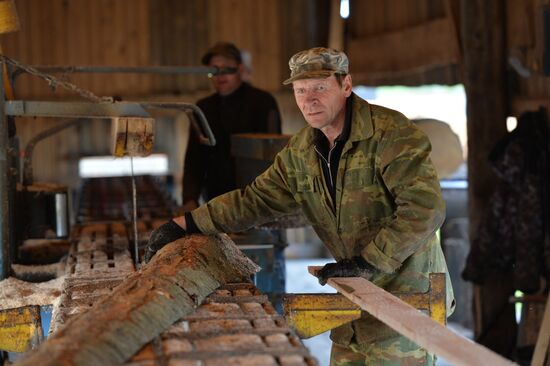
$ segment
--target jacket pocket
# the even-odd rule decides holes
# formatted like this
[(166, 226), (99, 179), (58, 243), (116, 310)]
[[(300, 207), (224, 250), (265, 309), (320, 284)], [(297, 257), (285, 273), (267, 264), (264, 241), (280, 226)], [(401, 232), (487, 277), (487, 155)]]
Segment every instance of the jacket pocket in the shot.
[(312, 176), (305, 174), (297, 174), (296, 177), (296, 188), (297, 192), (303, 193), (310, 192), (314, 192), (314, 180)]
[(350, 169), (346, 171), (344, 179), (344, 184), (347, 188), (352, 189), (358, 189), (367, 187), (372, 186), (375, 182), (375, 175), (373, 167), (361, 167), (357, 168)]

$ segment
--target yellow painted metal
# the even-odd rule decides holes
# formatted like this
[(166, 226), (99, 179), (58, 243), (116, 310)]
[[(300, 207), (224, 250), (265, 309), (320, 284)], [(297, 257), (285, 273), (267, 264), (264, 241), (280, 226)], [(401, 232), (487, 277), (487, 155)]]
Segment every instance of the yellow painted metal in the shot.
[(284, 297), (284, 309), (287, 322), (297, 333), (300, 338), (309, 338), (359, 318), (361, 314), (361, 309), (348, 299), (338, 294), (291, 294)]
[(11, 352), (26, 352), (38, 344), (42, 341), (43, 333), (40, 318), (40, 306), (28, 306), (24, 307), (4, 310), (0, 311), (0, 350)]
[[(361, 308), (340, 294), (291, 294), (284, 297), (284, 311), (287, 322), (301, 338), (309, 338), (359, 318), (361, 313)], [(395, 296), (414, 307), (425, 312), (432, 318), (442, 324), (446, 324), (446, 286), (444, 273), (430, 273), (430, 288), (424, 293), (391, 293)]]

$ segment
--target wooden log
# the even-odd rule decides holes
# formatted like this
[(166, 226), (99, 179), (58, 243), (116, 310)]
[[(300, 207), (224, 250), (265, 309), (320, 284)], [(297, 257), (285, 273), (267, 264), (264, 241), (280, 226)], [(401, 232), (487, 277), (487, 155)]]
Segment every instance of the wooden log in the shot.
[(508, 360), (484, 347), (452, 331), (396, 297), (363, 278), (330, 278), (327, 283), (363, 309), (392, 328), (427, 350), (441, 356), (454, 365), (491, 365), (495, 366), (502, 365), (516, 365), (512, 361)]
[(16, 365), (106, 365), (124, 362), (143, 346), (183, 316), (193, 313), (206, 297), (222, 284), (234, 281), (249, 280), (251, 275), (260, 269), (242, 254), (235, 245), (226, 235), (214, 236), (193, 235), (181, 239), (166, 246), (146, 265), (127, 279), (108, 296), (94, 305), (90, 310), (70, 320), (62, 329), (55, 333), (35, 351)]

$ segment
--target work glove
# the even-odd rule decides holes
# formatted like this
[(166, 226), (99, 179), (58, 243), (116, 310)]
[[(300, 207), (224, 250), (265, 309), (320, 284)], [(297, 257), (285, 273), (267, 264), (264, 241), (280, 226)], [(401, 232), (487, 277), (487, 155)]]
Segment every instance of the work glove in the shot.
[(150, 235), (148, 243), (145, 252), (144, 257), (144, 261), (147, 263), (153, 257), (155, 253), (167, 244), (172, 242), (186, 235), (186, 231), (174, 221), (170, 220), (152, 231)]
[(318, 281), (321, 285), (325, 285), (330, 277), (361, 277), (369, 280), (377, 270), (359, 255), (350, 259), (343, 259), (335, 263), (329, 263), (327, 264), (317, 272)]

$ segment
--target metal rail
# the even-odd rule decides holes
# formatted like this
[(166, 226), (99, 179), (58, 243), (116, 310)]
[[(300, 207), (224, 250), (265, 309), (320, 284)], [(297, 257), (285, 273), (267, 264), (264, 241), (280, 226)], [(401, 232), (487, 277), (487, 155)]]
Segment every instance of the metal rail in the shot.
[[(59, 65), (51, 66), (36, 65), (31, 67), (39, 71), (49, 73), (63, 73), (67, 74), (72, 73), (128, 73), (151, 74), (206, 74), (210, 76), (228, 74), (236, 72), (238, 68), (230, 67), (221, 68), (217, 67), (195, 66), (146, 66), (142, 67), (126, 66), (63, 66)], [(13, 75), (15, 77), (25, 72), (25, 70), (18, 68)]]

